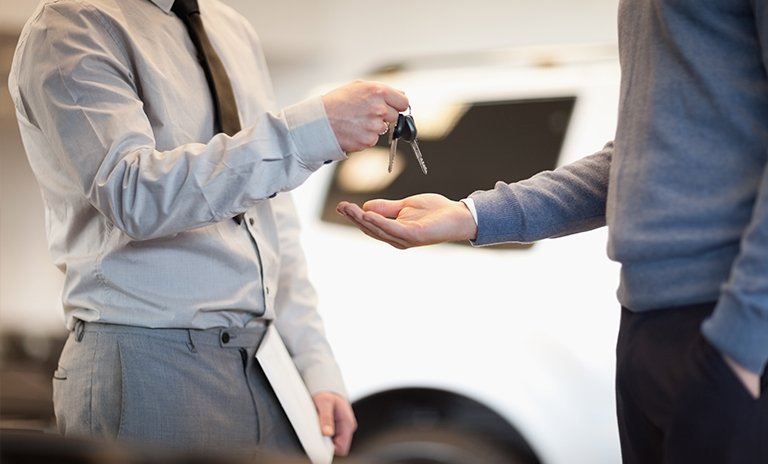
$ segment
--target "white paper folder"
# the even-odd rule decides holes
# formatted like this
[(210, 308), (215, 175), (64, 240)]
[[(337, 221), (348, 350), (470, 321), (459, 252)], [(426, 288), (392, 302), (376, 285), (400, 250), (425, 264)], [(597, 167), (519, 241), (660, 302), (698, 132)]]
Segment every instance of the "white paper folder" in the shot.
[(276, 328), (272, 323), (268, 329), (255, 355), (294, 429), (306, 453), (313, 464), (330, 464), (333, 460), (334, 446), (331, 438), (322, 435), (319, 422), (319, 417), (314, 402)]

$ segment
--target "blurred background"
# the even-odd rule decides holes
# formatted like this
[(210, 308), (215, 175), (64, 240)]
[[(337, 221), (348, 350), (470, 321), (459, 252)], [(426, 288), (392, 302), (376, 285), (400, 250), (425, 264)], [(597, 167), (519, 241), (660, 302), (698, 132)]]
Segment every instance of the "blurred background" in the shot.
[[(403, 63), (466, 56), (522, 47), (594, 44), (610, 49), (616, 46), (616, 20), (618, 0), (476, 0), (470, 3), (451, 0), (374, 1), (362, 0), (282, 0), (278, 1), (222, 0), (249, 18), (260, 36), (272, 75), (278, 103), (285, 106), (305, 98), (322, 89), (358, 78), (370, 77), (373, 72)], [(50, 262), (45, 239), (43, 209), (39, 191), (23, 152), (7, 87), (8, 70), (19, 31), (38, 3), (34, 0), (0, 0), (0, 240), (0, 424), (3, 428), (51, 430), (50, 380), (65, 335), (59, 300), (62, 277)], [(335, 321), (331, 331), (340, 332), (346, 329)]]

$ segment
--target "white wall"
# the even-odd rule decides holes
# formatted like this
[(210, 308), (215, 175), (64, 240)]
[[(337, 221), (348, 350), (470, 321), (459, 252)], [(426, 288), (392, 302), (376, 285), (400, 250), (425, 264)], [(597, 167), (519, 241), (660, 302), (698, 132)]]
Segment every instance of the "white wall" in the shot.
[(618, 0), (476, 0), (471, 2), (455, 0), (329, 0), (325, 1), (285, 0), (271, 2), (247, 0), (224, 0), (251, 20), (260, 36), (269, 60), (279, 101), (285, 105), (305, 96), (304, 92), (318, 82), (351, 80), (377, 67), (417, 57), (522, 45), (582, 42), (616, 42), (616, 21)]
[[(310, 90), (325, 82), (344, 82), (364, 75), (370, 69), (408, 59), (418, 61), (418, 57), (523, 45), (591, 42), (616, 42), (616, 17), (618, 0), (477, 0), (470, 2), (451, 0), (370, 1), (362, 0), (282, 0), (276, 1), (224, 0), (249, 18), (259, 33), (269, 60), (278, 101), (284, 106), (305, 97)], [(7, 74), (3, 73), (0, 103), (0, 198), (0, 330), (19, 329), (32, 332), (48, 332), (61, 329), (58, 299), (62, 277), (50, 262), (45, 242), (42, 206), (38, 189), (10, 121), (13, 117), (6, 86)], [(34, 0), (0, 0), (0, 30), (7, 33), (18, 29), (35, 8)], [(4, 49), (1, 54), (5, 57), (13, 51)]]

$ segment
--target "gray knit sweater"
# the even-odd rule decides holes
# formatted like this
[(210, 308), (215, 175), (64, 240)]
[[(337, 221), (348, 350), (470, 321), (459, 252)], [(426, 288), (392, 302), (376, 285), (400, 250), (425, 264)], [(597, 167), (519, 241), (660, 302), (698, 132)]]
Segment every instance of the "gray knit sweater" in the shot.
[(639, 311), (718, 300), (715, 312), (702, 326), (706, 339), (750, 370), (761, 374), (768, 359), (768, 171), (766, 165), (768, 145), (768, 2), (755, 0), (712, 0), (701, 2), (675, 0), (621, 1), (619, 9), (619, 42), (622, 77), (618, 126), (615, 140), (599, 152), (570, 165), (515, 184), (498, 183), (493, 190), (471, 194), (478, 212), (478, 245), (510, 241), (528, 242), (609, 225), (608, 256), (622, 264), (618, 299), (623, 306)]

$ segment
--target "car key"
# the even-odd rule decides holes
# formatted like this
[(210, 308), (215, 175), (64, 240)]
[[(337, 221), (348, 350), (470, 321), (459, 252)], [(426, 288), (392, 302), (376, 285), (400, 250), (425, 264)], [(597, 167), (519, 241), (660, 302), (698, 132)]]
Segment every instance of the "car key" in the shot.
[(388, 173), (392, 172), (397, 149), (397, 138), (394, 138), (393, 136), (395, 128), (400, 122), (400, 118), (403, 116), (400, 114), (396, 123), (392, 124), (389, 129), (388, 141), (390, 146), (390, 151), (388, 167)]
[(392, 125), (389, 135), (390, 152), (388, 172), (392, 172), (396, 153), (398, 140), (401, 138), (410, 144), (414, 152), (416, 158), (423, 173), (427, 175), (427, 168), (418, 145), (417, 136), (417, 131), (414, 120), (411, 114), (411, 109), (409, 105), (408, 114), (399, 114), (397, 122)]

